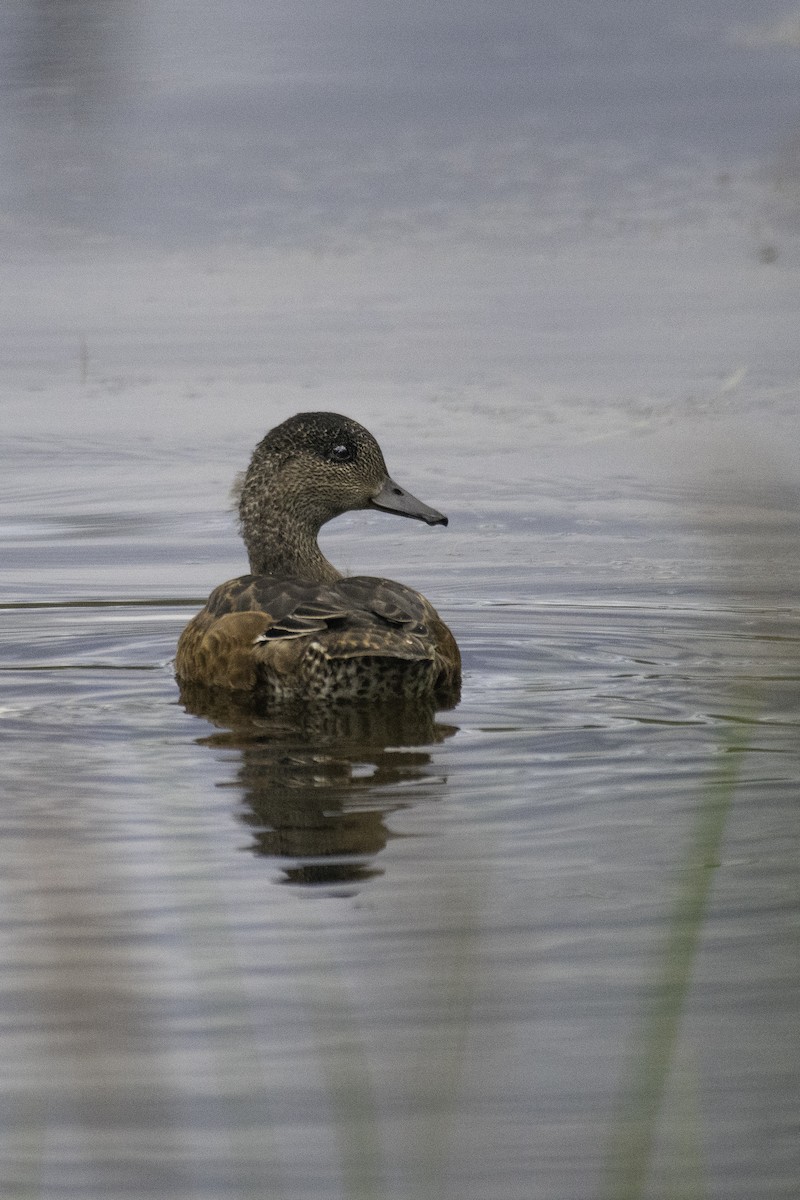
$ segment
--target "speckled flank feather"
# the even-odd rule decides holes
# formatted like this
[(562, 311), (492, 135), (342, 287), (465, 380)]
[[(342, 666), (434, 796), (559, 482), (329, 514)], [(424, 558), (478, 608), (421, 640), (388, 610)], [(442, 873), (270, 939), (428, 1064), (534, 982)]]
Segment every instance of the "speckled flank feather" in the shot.
[(385, 579), (369, 577), (343, 578), (322, 556), (315, 541), (320, 523), (346, 509), (372, 506), (442, 524), (446, 519), (402, 490), (388, 478), (380, 449), (365, 429), (335, 414), (301, 414), (268, 435), (257, 449), (243, 485), (240, 513), (254, 573), (221, 584), (180, 636), (175, 670), (180, 681), (207, 687), (259, 694), (276, 703), (303, 701), (321, 702), (435, 698), (444, 705), (456, 702), (460, 681), (460, 655), (454, 638), (427, 600), (406, 586)]

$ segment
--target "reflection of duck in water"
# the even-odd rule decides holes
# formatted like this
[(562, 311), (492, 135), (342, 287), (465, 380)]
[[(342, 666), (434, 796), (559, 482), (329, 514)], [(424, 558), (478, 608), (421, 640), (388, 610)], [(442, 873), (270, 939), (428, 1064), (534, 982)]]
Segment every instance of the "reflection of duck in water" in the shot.
[[(401, 584), (375, 577), (343, 577), (321, 553), (316, 538), (322, 525), (345, 511), (372, 508), (443, 525), (448, 519), (407, 493), (389, 478), (380, 448), (368, 431), (350, 419), (329, 413), (310, 413), (294, 416), (270, 432), (256, 448), (243, 482), (239, 512), (252, 573), (220, 585), (180, 636), (175, 670), (181, 685), (259, 694), (267, 703), (414, 700), (449, 707), (457, 702), (460, 684), (460, 652), (450, 631), (424, 596)], [(191, 708), (201, 709), (195, 696)]]
[(428, 800), (442, 795), (447, 781), (432, 763), (429, 747), (455, 734), (456, 728), (438, 723), (427, 705), (403, 703), (396, 705), (330, 705), (293, 713), (291, 722), (240, 707), (215, 710), (212, 719), (230, 727), (202, 739), (205, 745), (225, 752), (224, 761), (230, 761), (230, 750), (238, 751), (235, 773), (222, 785), (242, 793), (241, 819), (254, 835), (250, 848), (257, 854), (280, 860), (283, 882), (308, 885), (355, 885), (381, 872), (375, 861), (392, 835), (384, 822), (390, 813), (424, 796)]

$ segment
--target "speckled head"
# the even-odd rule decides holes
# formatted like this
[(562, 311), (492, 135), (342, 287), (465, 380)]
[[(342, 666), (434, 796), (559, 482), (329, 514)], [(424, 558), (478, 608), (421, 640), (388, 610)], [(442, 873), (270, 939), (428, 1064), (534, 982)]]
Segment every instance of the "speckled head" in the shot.
[(239, 510), (242, 533), (250, 558), (251, 572), (258, 574), (284, 573), (322, 582), (339, 578), (339, 574), (322, 555), (315, 540), (321, 526), (343, 512), (371, 507), (434, 524), (447, 524), (447, 518), (409, 494), (389, 477), (383, 455), (373, 436), (359, 423), (335, 413), (303, 413), (293, 416), (269, 432), (257, 446), (243, 482)]

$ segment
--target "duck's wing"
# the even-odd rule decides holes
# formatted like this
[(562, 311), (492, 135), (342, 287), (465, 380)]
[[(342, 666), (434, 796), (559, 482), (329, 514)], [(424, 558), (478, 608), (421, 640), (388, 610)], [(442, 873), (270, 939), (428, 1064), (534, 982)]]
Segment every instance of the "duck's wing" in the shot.
[(449, 631), (425, 598), (403, 585), (371, 577), (354, 577), (326, 585), (312, 584), (301, 580), (248, 575), (223, 583), (211, 594), (205, 608), (192, 620), (180, 637), (176, 659), (176, 673), (180, 679), (238, 690), (253, 690), (267, 673), (287, 678), (298, 672), (303, 657), (311, 648), (328, 661), (357, 658), (378, 657), (432, 662), (447, 683), (460, 666), (456, 644)]
[[(360, 576), (341, 579), (335, 586), (336, 593), (342, 597), (351, 619), (362, 639), (363, 648), (353, 653), (394, 655), (398, 657), (431, 660), (436, 670), (435, 690), (454, 703), (458, 698), (461, 676), (461, 657), (457, 644), (450, 630), (427, 599), (419, 593), (400, 583), (382, 578)], [(396, 635), (389, 639), (390, 630)], [(390, 651), (390, 642), (395, 648)]]
[[(407, 678), (396, 674), (399, 659), (405, 662), (412, 677), (426, 680), (424, 687), (426, 694), (434, 696), (439, 707), (452, 707), (459, 701), (461, 680), (461, 658), (457, 644), (451, 632), (425, 597), (407, 586), (384, 578), (368, 577), (352, 577), (339, 580), (326, 591), (341, 602), (346, 617), (327, 617), (325, 631), (315, 633), (309, 652), (322, 657), (335, 672), (342, 660), (376, 660), (374, 667), (365, 663), (363, 669), (372, 674), (386, 671), (396, 679)], [(407, 687), (406, 682), (398, 682), (401, 691)]]

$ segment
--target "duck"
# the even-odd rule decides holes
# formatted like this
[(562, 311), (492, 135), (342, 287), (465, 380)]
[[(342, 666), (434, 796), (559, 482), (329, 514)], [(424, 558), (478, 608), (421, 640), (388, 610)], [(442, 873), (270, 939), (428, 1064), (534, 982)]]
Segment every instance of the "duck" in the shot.
[(418, 520), (430, 526), (447, 526), (448, 518), (415, 497), (391, 478), (376, 438), (357, 422), (334, 412), (311, 412), (295, 414), (271, 430), (257, 445), (239, 488), (239, 524), (248, 555), (250, 573), (220, 584), (179, 636), (174, 668), (179, 685), (261, 697), (266, 704), (428, 701), (438, 707), (453, 707), (459, 700), (462, 660), (455, 638), (430, 602), (413, 588), (386, 578), (342, 575), (323, 554), (318, 544), (319, 528), (344, 512), (370, 509)]

